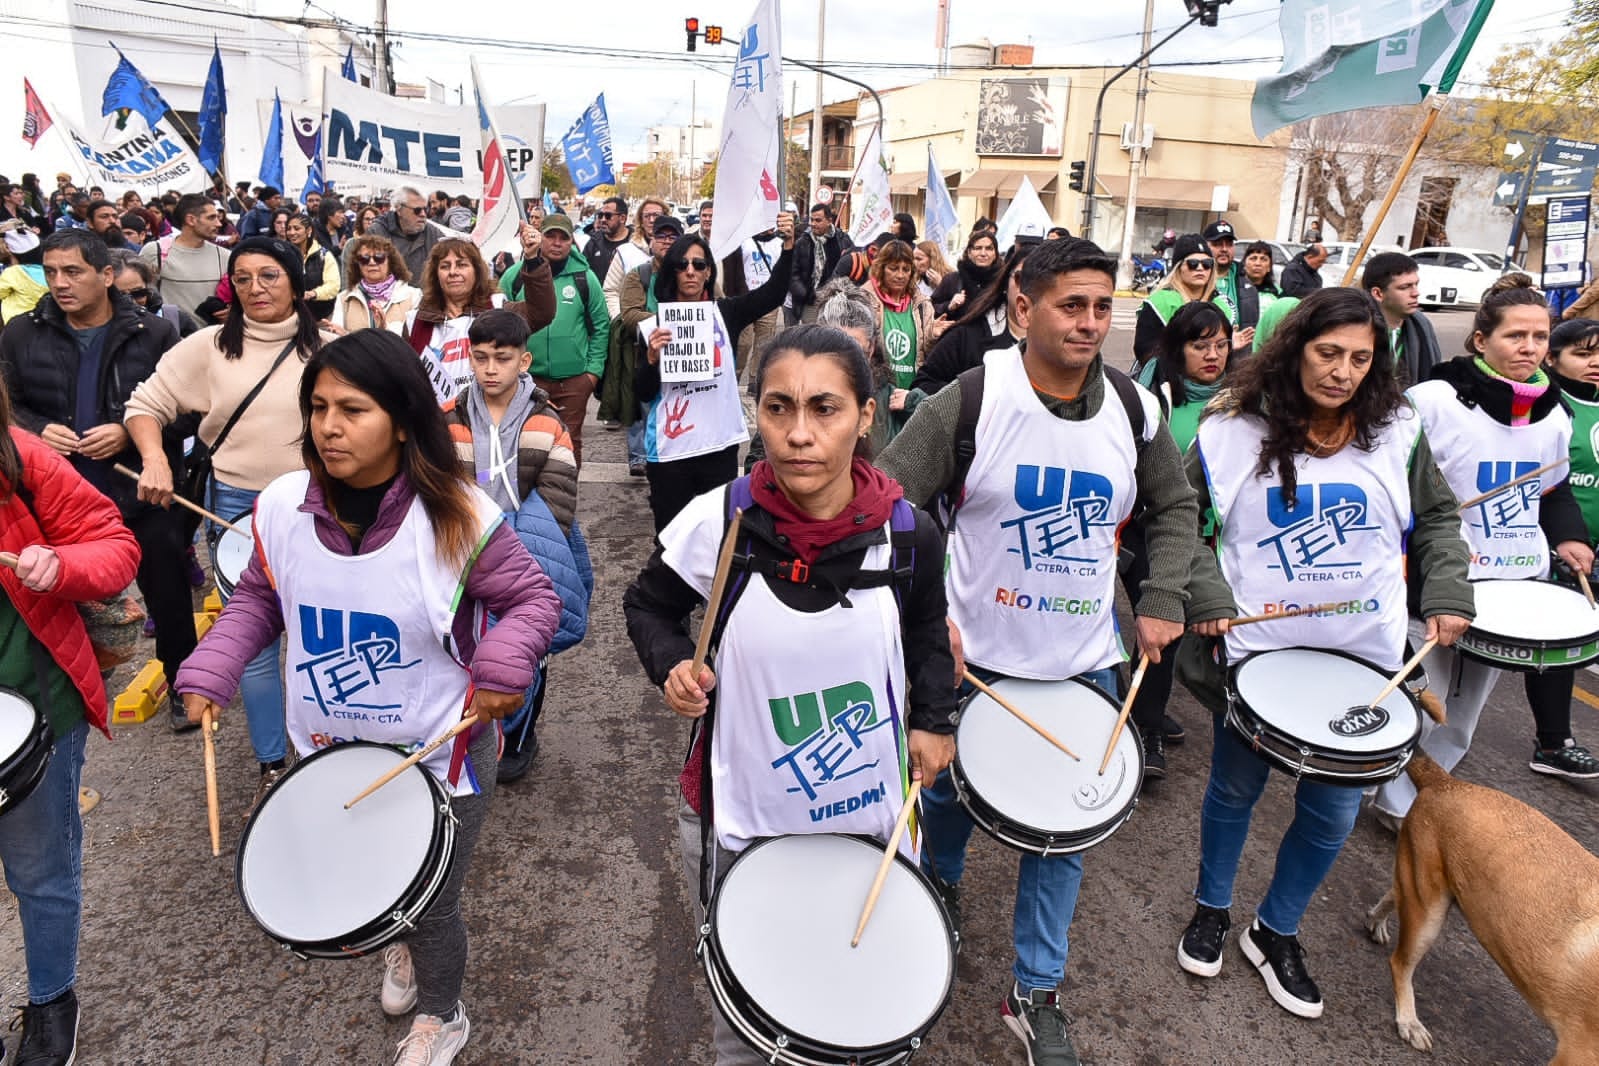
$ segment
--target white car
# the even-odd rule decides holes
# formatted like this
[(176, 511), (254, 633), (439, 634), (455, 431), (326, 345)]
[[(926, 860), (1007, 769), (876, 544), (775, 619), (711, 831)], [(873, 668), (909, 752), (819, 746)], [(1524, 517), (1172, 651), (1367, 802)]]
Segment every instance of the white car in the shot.
[[(1328, 258), (1321, 268), (1324, 285), (1342, 284), (1342, 279), (1359, 246), (1356, 242), (1323, 241), (1322, 245), (1328, 251)], [(1385, 252), (1397, 252), (1402, 250), (1395, 246), (1383, 246), (1374, 244), (1366, 253), (1363, 264), (1373, 256)]]
[[(1408, 253), (1419, 266), (1420, 302), (1423, 307), (1474, 306), (1480, 304), (1483, 294), (1505, 271), (1504, 259), (1500, 254), (1486, 250), (1448, 247), (1430, 247)], [(1512, 263), (1509, 268), (1512, 272), (1525, 270), (1521, 265)]]

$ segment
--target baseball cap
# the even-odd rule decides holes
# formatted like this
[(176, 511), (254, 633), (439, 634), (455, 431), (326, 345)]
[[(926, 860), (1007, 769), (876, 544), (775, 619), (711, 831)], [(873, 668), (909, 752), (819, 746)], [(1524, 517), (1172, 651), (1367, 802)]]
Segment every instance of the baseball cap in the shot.
[(544, 216), (540, 227), (543, 232), (555, 231), (562, 232), (570, 238), (574, 232), (572, 222), (566, 214), (554, 213)]
[(684, 232), (683, 222), (672, 213), (665, 213), (654, 220), (652, 231), (652, 236), (661, 234), (664, 230), (670, 231), (676, 236), (682, 236)]
[(1225, 220), (1219, 220), (1207, 226), (1203, 232), (1204, 239), (1208, 242), (1214, 242), (1226, 240), (1232, 241), (1236, 240), (1235, 232), (1231, 224)]

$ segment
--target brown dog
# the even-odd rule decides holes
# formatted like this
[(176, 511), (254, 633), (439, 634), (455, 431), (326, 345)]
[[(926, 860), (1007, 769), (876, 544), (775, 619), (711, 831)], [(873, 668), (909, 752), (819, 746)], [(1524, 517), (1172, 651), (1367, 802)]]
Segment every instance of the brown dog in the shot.
[(1400, 932), (1390, 960), (1399, 1034), (1417, 1050), (1431, 1050), (1432, 1036), (1416, 1015), (1413, 979), (1415, 969), (1440, 932), (1452, 901), (1458, 903), (1473, 933), (1539, 1016), (1553, 1028), (1559, 1043), (1551, 1066), (1599, 1066), (1599, 860), (1540, 812), (1502, 792), (1458, 781), (1418, 750), (1406, 771), (1420, 792), (1399, 833), (1393, 887), (1368, 914), (1367, 926), (1375, 942), (1388, 944), (1387, 916), (1397, 908)]

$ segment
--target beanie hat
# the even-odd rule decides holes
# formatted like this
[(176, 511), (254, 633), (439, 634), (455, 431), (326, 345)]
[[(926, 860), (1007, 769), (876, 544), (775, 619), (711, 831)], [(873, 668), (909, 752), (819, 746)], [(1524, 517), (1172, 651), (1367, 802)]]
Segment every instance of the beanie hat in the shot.
[(235, 247), (229, 258), (227, 276), (232, 277), (236, 262), (242, 255), (251, 254), (265, 255), (277, 261), (285, 271), (294, 293), (298, 297), (304, 295), (304, 260), (296, 248), (280, 238), (259, 235), (244, 239)]
[(1174, 263), (1191, 256), (1211, 258), (1211, 254), (1208, 244), (1199, 234), (1185, 234), (1178, 237), (1172, 248), (1172, 258)]

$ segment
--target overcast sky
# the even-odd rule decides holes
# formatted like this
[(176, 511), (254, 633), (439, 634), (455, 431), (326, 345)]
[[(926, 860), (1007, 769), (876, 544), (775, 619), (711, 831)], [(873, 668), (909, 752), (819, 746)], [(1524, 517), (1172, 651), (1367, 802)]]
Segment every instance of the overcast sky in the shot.
[[(653, 0), (611, 0), (605, 3), (504, 3), (500, 0), (389, 0), (390, 22), (397, 30), (652, 52), (664, 58), (558, 55), (475, 48), (492, 103), (541, 100), (547, 105), (547, 137), (559, 137), (597, 93), (605, 91), (618, 160), (642, 158), (645, 128), (660, 124), (687, 124), (696, 94), (698, 115), (720, 117), (733, 47), (699, 45), (698, 64), (686, 62), (684, 16), (736, 32), (754, 10), (753, 0), (687, 0), (675, 5)], [(1144, 12), (1136, 0), (1091, 4), (1083, 0), (951, 0), (951, 44), (977, 40), (1035, 45), (1035, 64), (1117, 64), (1136, 57)], [(842, 71), (880, 89), (930, 78), (931, 69), (869, 67), (872, 63), (933, 64), (936, 0), (832, 0), (827, 10), (826, 60), (853, 64)], [(1251, 79), (1276, 70), (1282, 53), (1277, 24), (1279, 0), (1236, 0), (1222, 9), (1218, 28), (1190, 27), (1157, 55), (1157, 61), (1261, 61), (1195, 69), (1196, 73)], [(1479, 76), (1504, 43), (1558, 34), (1571, 0), (1521, 0), (1496, 5), (1462, 81)], [(397, 78), (410, 82), (430, 77), (451, 87), (469, 80), (465, 47), (403, 38), (397, 57)], [(783, 54), (815, 61), (817, 33), (817, 0), (783, 0)], [(257, 0), (262, 14), (327, 14), (369, 26), (376, 0)], [(1182, 0), (1155, 0), (1156, 39), (1186, 19)], [(814, 97), (815, 74), (790, 64), (784, 77), (798, 88), (798, 111), (808, 111)], [(829, 101), (850, 96), (850, 87), (834, 80), (823, 89)]]

